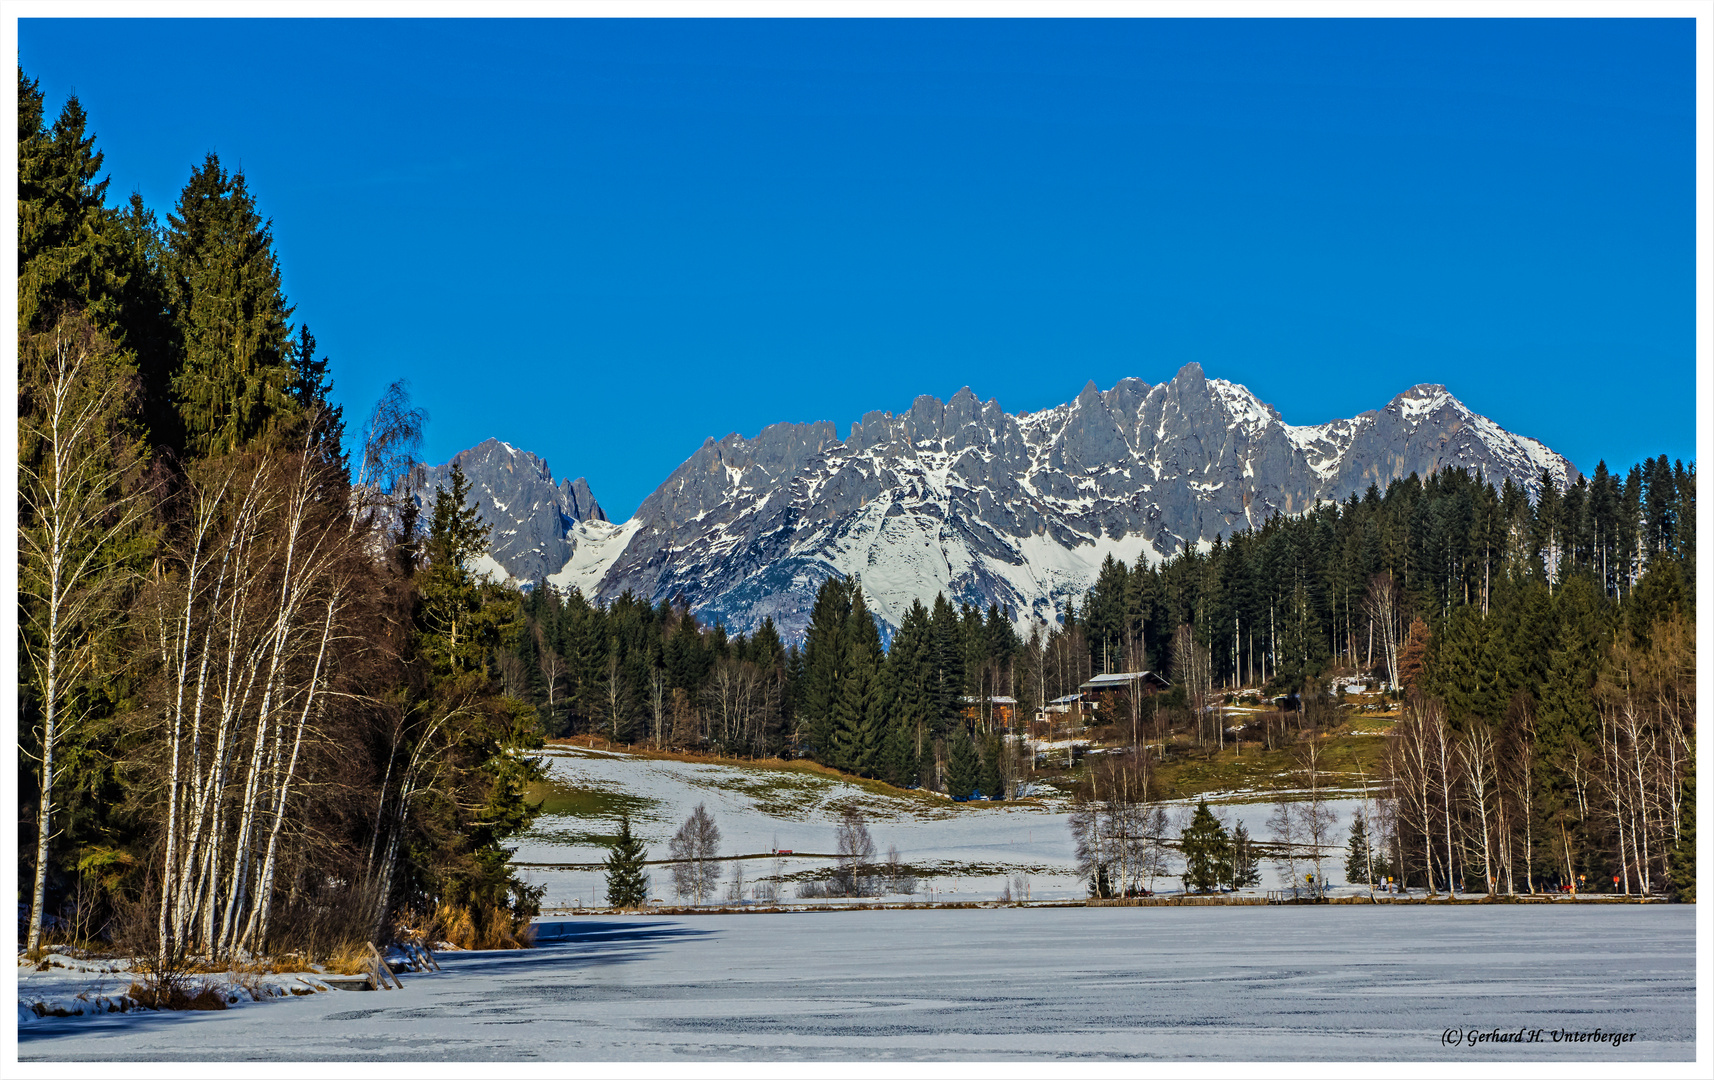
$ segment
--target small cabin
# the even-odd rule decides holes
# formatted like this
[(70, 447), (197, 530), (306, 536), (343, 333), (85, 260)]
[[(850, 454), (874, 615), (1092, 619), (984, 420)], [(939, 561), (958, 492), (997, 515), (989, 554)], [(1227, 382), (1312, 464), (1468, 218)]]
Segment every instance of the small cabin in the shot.
[(1139, 696), (1156, 693), (1170, 686), (1169, 682), (1153, 671), (1137, 671), (1097, 675), (1082, 684), (1080, 688), (1086, 701), (1092, 704), (1104, 704), (1109, 696), (1119, 692), (1127, 692)]

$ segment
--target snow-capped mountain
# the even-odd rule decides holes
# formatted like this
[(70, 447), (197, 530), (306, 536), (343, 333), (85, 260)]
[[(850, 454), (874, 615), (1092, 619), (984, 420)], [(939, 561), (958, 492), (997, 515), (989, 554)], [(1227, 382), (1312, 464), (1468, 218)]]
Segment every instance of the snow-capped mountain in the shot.
[(457, 454), (444, 465), (415, 469), (410, 482), (419, 510), (419, 522), (426, 524), (432, 511), (434, 492), (450, 484), (452, 466), (457, 463), (471, 485), (471, 496), (484, 522), (490, 526), (489, 556), (494, 564), (481, 567), (492, 576), (535, 581), (564, 567), (573, 554), (572, 536), (580, 522), (605, 523), (607, 519), (583, 477), (554, 484), (547, 461), (493, 438)]
[[(628, 589), (656, 600), (682, 595), (700, 615), (746, 631), (771, 615), (786, 635), (802, 633), (818, 586), (831, 574), (855, 575), (878, 618), (895, 628), (912, 600), (945, 592), (951, 600), (1011, 606), (1019, 623), (1051, 621), (1088, 588), (1105, 556), (1156, 561), (1189, 543), (1203, 544), (1282, 514), (1448, 466), (1480, 470), (1496, 483), (1508, 478), (1536, 493), (1543, 470), (1561, 487), (1579, 475), (1571, 463), (1536, 440), (1514, 435), (1470, 410), (1439, 385), (1413, 386), (1380, 410), (1316, 426), (1292, 426), (1242, 386), (1206, 376), (1192, 363), (1157, 387), (1129, 378), (1103, 393), (1091, 382), (1073, 402), (1036, 413), (1013, 415), (963, 389), (946, 402), (924, 395), (903, 413), (870, 412), (840, 441), (831, 422), (774, 424), (752, 438), (709, 439), (621, 525), (587, 517), (566, 525), (559, 536), (569, 553), (548, 580), (606, 599)], [(494, 557), (512, 576), (530, 581), (553, 554), (546, 509), (534, 542), (494, 548)]]

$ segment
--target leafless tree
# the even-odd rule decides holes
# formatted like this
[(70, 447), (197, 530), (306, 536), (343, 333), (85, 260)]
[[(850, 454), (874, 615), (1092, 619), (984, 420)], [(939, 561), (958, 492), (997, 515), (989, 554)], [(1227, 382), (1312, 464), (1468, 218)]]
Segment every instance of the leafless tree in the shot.
[(1497, 889), (1504, 870), (1497, 872), (1497, 864), (1503, 868), (1505, 845), (1503, 800), (1499, 799), (1496, 756), (1491, 728), (1479, 718), (1471, 718), (1463, 735), (1458, 741), (1457, 752), (1465, 787), (1467, 810), (1480, 840), (1473, 854), (1479, 855), (1484, 869), (1485, 891), (1492, 895)]
[(214, 957), (262, 949), (267, 938), (283, 832), (300, 794), (303, 751), (327, 712), (334, 671), (368, 646), (349, 632), (352, 607), (365, 590), (358, 580), (369, 565), (347, 525), (343, 470), (318, 450), (313, 430), (294, 453), (243, 452), (199, 463), (187, 476), (186, 522), (159, 562), (144, 606), (160, 672), (158, 712), (167, 793), (158, 932), (162, 956), (189, 946)]
[(1326, 850), (1335, 843), (1334, 829), (1335, 817), (1327, 801), (1326, 783), (1328, 779), (1323, 763), (1323, 752), (1318, 734), (1312, 732), (1295, 747), (1294, 757), (1304, 797), (1296, 807), (1296, 828), (1301, 842), (1309, 846), (1309, 860), (1313, 865), (1318, 890), (1325, 885), (1323, 862)]
[(32, 956), (40, 951), (59, 744), (85, 722), (89, 697), (73, 691), (95, 673), (98, 641), (111, 627), (118, 601), (136, 578), (127, 566), (137, 553), (126, 546), (146, 511), (138, 442), (124, 427), (132, 406), (130, 386), (112, 345), (79, 316), (67, 316), (49, 333), (26, 341), (20, 355), (19, 480), (19, 567), (21, 654), (40, 713), (39, 742), (40, 785), (34, 878), (26, 948)]
[(841, 896), (871, 896), (875, 890), (873, 863), (875, 845), (867, 827), (865, 816), (858, 807), (848, 804), (842, 809), (840, 823), (836, 828), (837, 884)]
[(895, 845), (889, 845), (886, 857), (884, 874), (888, 891), (899, 895), (913, 895), (916, 890), (916, 880), (914, 872), (903, 862), (901, 854)]
[(705, 898), (713, 895), (719, 876), (718, 852), (720, 832), (704, 804), (699, 804), (669, 841), (669, 851), (673, 861), (672, 873), (676, 895), (692, 897), (693, 903), (700, 905)]
[[(1184, 689), (1187, 706), (1197, 718), (1198, 743), (1203, 742), (1205, 726), (1209, 721), (1213, 698), (1213, 681), (1208, 649), (1196, 641), (1192, 627), (1187, 624), (1179, 627), (1173, 636), (1174, 678)], [(1223, 730), (1217, 733), (1219, 745), (1223, 747)]]
[(356, 475), (352, 478), (353, 526), (362, 525), (370, 512), (396, 510), (413, 471), (418, 467), (424, 428), (428, 419), (426, 411), (411, 404), (408, 381), (400, 379), (389, 385), (375, 405), (361, 432), (361, 451)]
[(1380, 573), (1371, 579), (1363, 608), (1370, 621), (1371, 635), (1378, 635), (1389, 688), (1397, 689), (1399, 685), (1398, 588), (1390, 573)]
[(1297, 805), (1283, 792), (1275, 801), (1268, 820), (1268, 824), (1275, 849), (1273, 860), (1291, 884), (1293, 895), (1297, 896), (1299, 884), (1298, 870), (1301, 858), (1299, 847), (1301, 842), (1300, 817)]

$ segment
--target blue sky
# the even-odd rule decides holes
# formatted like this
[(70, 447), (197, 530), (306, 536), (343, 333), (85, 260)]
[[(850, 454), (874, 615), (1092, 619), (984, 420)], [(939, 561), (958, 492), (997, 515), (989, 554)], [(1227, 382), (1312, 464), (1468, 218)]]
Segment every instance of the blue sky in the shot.
[(1292, 423), (1315, 423), (1381, 406), (1411, 384), (1436, 381), (1511, 430), (1541, 438), (1586, 471), (1659, 454), (1694, 457), (1694, 26), (1691, 21), (342, 21), (20, 20), (20, 61), (56, 109), (75, 90), (91, 117), (117, 201), (137, 189), (162, 218), (207, 150), (244, 171), (274, 229), (288, 295), (327, 351), (347, 414), (363, 414), (389, 380), (406, 376), (431, 417), (425, 456), (435, 463), (491, 435), (545, 456), (557, 477), (584, 475), (610, 514), (621, 519), (708, 436), (751, 435), (772, 421), (851, 420), (965, 386), (1017, 413), (1069, 401), (1089, 379), (1165, 381), (1186, 361), (1248, 386)]

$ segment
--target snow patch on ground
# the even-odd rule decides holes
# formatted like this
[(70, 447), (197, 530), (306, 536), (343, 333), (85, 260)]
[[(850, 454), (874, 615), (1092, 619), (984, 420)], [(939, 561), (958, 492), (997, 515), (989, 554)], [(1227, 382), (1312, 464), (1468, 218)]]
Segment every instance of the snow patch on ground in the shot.
[[(760, 879), (822, 870), (831, 866), (842, 808), (851, 804), (864, 812), (879, 858), (896, 845), (902, 860), (922, 873), (918, 899), (964, 900), (997, 900), (1019, 877), (1027, 879), (1034, 900), (1078, 900), (1087, 897), (1087, 885), (1077, 875), (1067, 798), (1043, 786), (1043, 797), (1006, 803), (953, 803), (948, 800), (877, 794), (857, 784), (813, 772), (667, 760), (557, 748), (546, 754), (546, 767), (557, 785), (621, 797), (632, 807), (632, 831), (644, 841), (650, 859), (667, 859), (667, 842), (698, 803), (704, 804), (721, 830), (720, 855), (740, 863), (751, 890)], [(529, 883), (546, 886), (546, 907), (604, 907), (606, 845), (595, 838), (618, 833), (617, 803), (611, 812), (591, 816), (545, 815), (517, 842), (513, 860)], [(1270, 840), (1271, 803), (1238, 802), (1254, 793), (1222, 793), (1210, 797), (1211, 809), (1230, 831), (1241, 821), (1253, 839)], [(1332, 880), (1343, 880), (1343, 847), (1352, 814), (1363, 803), (1351, 795), (1328, 802), (1336, 818), (1322, 867)], [(1168, 802), (1170, 837), (1175, 839), (1194, 811), (1195, 801)], [(653, 865), (651, 897), (673, 903), (669, 869)], [(1283, 870), (1271, 862), (1262, 865), (1262, 882), (1251, 892), (1290, 887)], [(1155, 881), (1156, 892), (1180, 892), (1182, 881), (1176, 875)], [(792, 856), (774, 859), (776, 849), (791, 849)], [(1183, 872), (1174, 854), (1170, 873)], [(732, 866), (724, 866), (722, 889)]]

